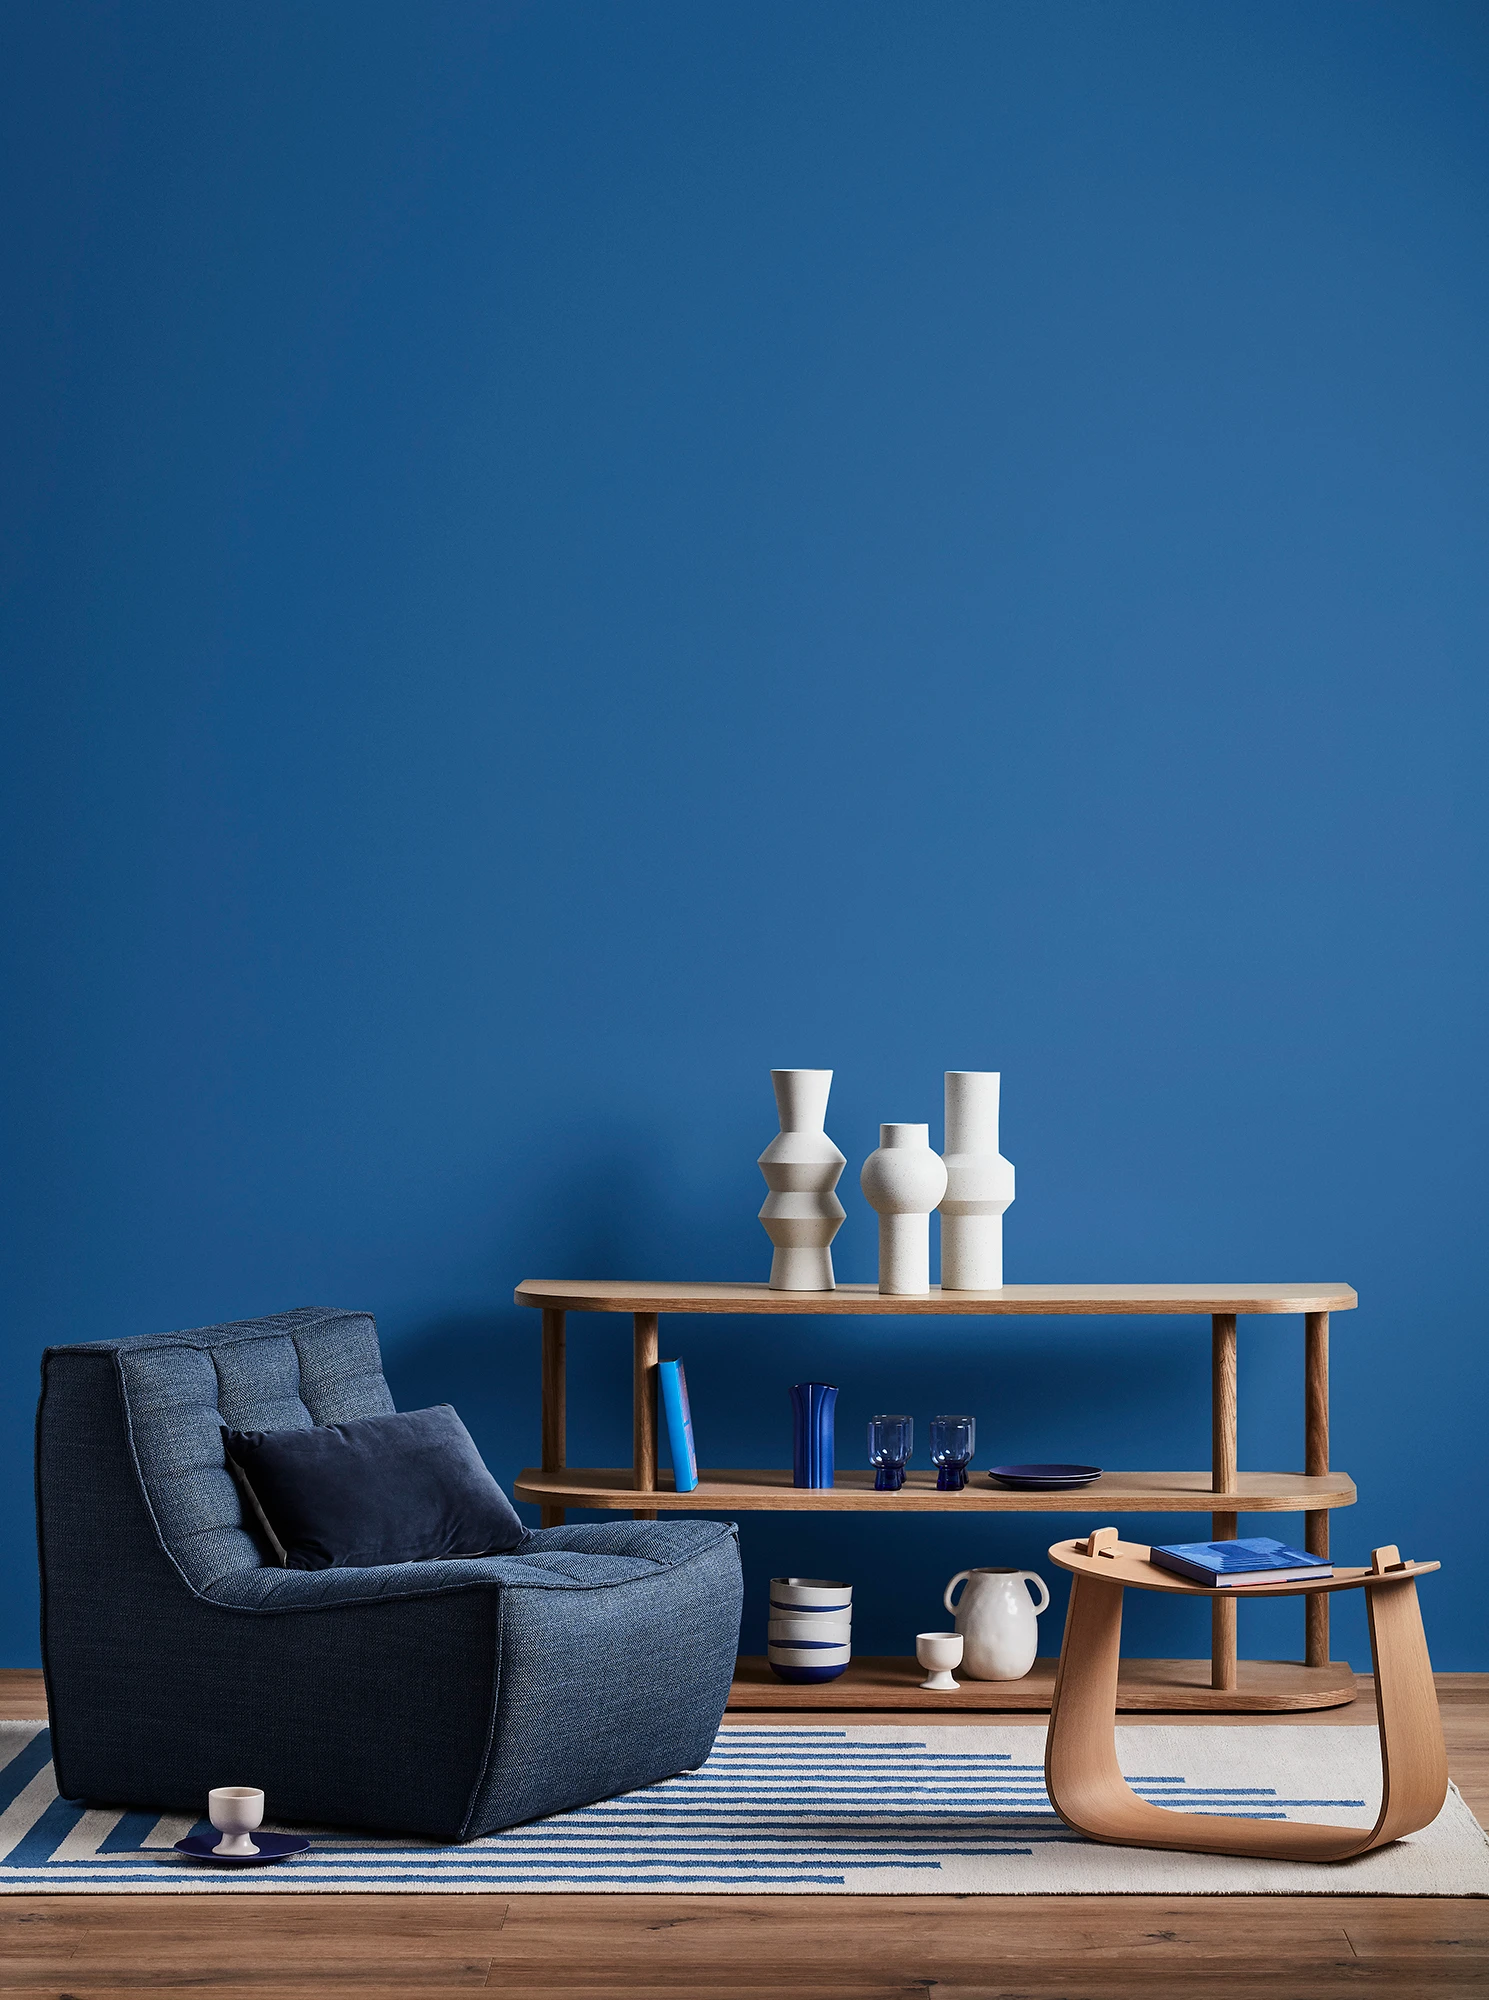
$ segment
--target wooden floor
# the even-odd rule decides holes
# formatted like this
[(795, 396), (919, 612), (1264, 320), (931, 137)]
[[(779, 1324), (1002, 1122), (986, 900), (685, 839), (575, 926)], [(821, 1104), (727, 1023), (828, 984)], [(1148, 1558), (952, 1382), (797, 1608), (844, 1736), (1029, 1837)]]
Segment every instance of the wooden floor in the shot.
[[(489, 1988), (513, 2000), (657, 2000), (717, 1995), (726, 2000), (1133, 2000), (1322, 2000), (1349, 1994), (1428, 2000), (1484, 2000), (1489, 1994), (1489, 1899), (1109, 1897), (673, 1897), (545, 1895), (504, 1897), (0, 1897), (0, 1994), (37, 2000), (141, 2000), (141, 1995), (207, 1991), (216, 2000), (325, 2000), (337, 1994), (371, 2000)], [(1451, 1773), (1480, 1820), (1489, 1819), (1489, 1675), (1439, 1675)], [(0, 1674), (0, 1717), (42, 1716), (39, 1675)], [(1255, 1724), (1350, 1726), (1374, 1720), (1368, 1683), (1353, 1706), (1310, 1714), (1256, 1718)], [(1126, 1716), (1124, 1724), (1205, 1724), (1211, 1717)], [(820, 1719), (773, 1710), (771, 1723)]]

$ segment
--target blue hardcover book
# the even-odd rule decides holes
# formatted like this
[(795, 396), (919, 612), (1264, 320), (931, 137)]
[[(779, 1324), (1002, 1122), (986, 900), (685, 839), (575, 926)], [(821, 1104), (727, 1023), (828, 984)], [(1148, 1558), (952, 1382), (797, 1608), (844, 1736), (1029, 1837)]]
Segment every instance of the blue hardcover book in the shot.
[(1226, 1588), (1328, 1577), (1333, 1574), (1329, 1560), (1294, 1548), (1271, 1538), (1253, 1538), (1225, 1541), (1153, 1546), (1150, 1551), (1151, 1562), (1191, 1581), (1217, 1588)]
[(674, 1359), (659, 1361), (660, 1394), (667, 1427), (676, 1491), (691, 1492), (699, 1483), (688, 1395), (682, 1361)]

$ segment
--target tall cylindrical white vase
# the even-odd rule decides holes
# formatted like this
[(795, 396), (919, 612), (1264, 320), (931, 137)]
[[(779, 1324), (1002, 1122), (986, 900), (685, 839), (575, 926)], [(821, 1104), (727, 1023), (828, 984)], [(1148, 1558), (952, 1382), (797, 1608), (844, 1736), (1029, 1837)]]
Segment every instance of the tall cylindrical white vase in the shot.
[(834, 1190), (847, 1159), (825, 1133), (825, 1115), (833, 1072), (829, 1070), (779, 1070), (771, 1071), (781, 1130), (757, 1161), (770, 1191), (758, 1215), (774, 1247), (769, 1286), (782, 1291), (832, 1291), (835, 1287), (830, 1245), (846, 1214)]
[(1003, 1285), (1002, 1217), (1015, 1195), (1015, 1169), (999, 1152), (1000, 1072), (946, 1072), (945, 1077), (945, 1143), (946, 1191), (941, 1203), (941, 1284), (943, 1291), (999, 1290)]
[(946, 1190), (946, 1169), (941, 1159), (930, 1150), (928, 1124), (881, 1124), (880, 1148), (865, 1161), (860, 1176), (863, 1193), (879, 1215), (879, 1293), (916, 1296), (929, 1293), (929, 1216)]

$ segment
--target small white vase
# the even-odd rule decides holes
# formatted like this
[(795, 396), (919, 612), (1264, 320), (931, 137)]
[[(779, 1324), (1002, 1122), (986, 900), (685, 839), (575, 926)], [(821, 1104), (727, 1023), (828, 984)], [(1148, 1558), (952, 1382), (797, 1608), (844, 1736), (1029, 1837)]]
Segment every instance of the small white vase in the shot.
[(945, 1140), (946, 1192), (941, 1204), (941, 1284), (943, 1291), (999, 1290), (1003, 1285), (1002, 1216), (1015, 1194), (1015, 1169), (998, 1151), (1000, 1072), (945, 1072)]
[(865, 1161), (860, 1176), (863, 1193), (879, 1215), (879, 1290), (881, 1294), (916, 1295), (929, 1293), (929, 1216), (946, 1191), (946, 1167), (930, 1149), (928, 1124), (881, 1124), (880, 1148)]
[(781, 1129), (757, 1161), (770, 1191), (758, 1215), (774, 1247), (769, 1288), (786, 1291), (832, 1291), (835, 1287), (830, 1245), (846, 1214), (834, 1190), (847, 1159), (824, 1132), (825, 1115), (833, 1072), (829, 1070), (776, 1070), (771, 1072)]

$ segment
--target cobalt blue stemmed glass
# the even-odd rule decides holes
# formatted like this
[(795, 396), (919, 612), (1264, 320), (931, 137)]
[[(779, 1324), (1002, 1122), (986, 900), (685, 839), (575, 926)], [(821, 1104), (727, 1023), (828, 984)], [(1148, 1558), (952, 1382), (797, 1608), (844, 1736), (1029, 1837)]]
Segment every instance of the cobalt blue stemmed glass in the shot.
[(905, 1468), (913, 1453), (913, 1418), (902, 1415), (877, 1415), (871, 1418), (868, 1429), (869, 1460), (876, 1469), (875, 1491), (898, 1491), (904, 1483)]
[(939, 1415), (931, 1418), (930, 1455), (937, 1468), (937, 1489), (944, 1491), (964, 1489), (967, 1482), (966, 1468), (973, 1455), (975, 1447), (975, 1419), (967, 1416)]

